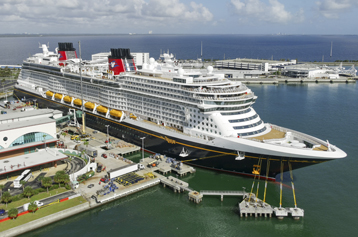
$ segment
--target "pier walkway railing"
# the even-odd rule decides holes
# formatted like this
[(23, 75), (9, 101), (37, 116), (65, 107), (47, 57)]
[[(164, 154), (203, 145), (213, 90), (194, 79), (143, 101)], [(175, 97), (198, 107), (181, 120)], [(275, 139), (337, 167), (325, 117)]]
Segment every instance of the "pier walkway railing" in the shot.
[(242, 191), (223, 191), (205, 190), (201, 190), (200, 193), (201, 194), (204, 196), (221, 196), (221, 201), (223, 201), (223, 196), (244, 196), (249, 193)]

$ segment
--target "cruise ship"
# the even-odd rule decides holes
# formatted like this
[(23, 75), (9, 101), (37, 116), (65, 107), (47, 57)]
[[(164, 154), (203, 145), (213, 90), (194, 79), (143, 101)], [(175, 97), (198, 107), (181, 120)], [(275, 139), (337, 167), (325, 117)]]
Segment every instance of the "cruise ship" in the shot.
[(104, 132), (108, 130), (111, 135), (145, 148), (149, 151), (162, 154), (199, 167), (249, 176), (259, 175), (273, 180), (281, 171), (288, 171), (323, 162), (346, 157), (346, 153), (328, 142), (303, 133), (264, 122), (252, 107), (258, 97), (248, 87), (240, 82), (229, 80), (210, 66), (205, 69), (184, 69), (177, 65), (172, 54), (166, 53), (161, 54), (162, 59), (160, 64), (151, 57), (139, 70), (129, 49), (116, 48), (111, 50), (107, 57), (94, 60), (83, 60), (78, 57), (72, 43), (59, 43), (54, 52), (49, 51), (48, 46), (40, 45), (42, 51), (24, 60), (14, 93), (21, 99), (36, 99), (39, 106), (57, 109), (67, 112), (71, 109), (82, 110), (86, 113), (85, 120), (87, 126)]

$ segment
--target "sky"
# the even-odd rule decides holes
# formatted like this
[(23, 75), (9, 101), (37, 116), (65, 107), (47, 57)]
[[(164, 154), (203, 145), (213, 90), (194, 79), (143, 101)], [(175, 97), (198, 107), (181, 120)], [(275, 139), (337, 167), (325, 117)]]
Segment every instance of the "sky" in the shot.
[(31, 34), (126, 34), (130, 33), (143, 34), (275, 34), (345, 34), (357, 35), (358, 25), (358, 0), (48, 0), (47, 0), (0, 0), (0, 34), (26, 33)]

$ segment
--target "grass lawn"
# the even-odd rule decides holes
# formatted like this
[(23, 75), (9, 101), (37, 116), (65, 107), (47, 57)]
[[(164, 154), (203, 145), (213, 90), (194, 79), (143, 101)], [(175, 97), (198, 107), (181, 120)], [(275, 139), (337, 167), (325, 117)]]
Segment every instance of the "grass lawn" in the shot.
[(72, 199), (59, 203), (40, 209), (34, 213), (30, 213), (20, 216), (13, 220), (3, 221), (5, 222), (0, 223), (0, 232), (3, 231), (7, 230), (12, 228), (32, 221), (55, 213), (64, 210), (87, 202), (82, 196)]
[(49, 191), (49, 193), (46, 192), (40, 193), (31, 197), (30, 196), (30, 200), (27, 198), (22, 199), (18, 201), (8, 203), (7, 208), (5, 204), (0, 204), (0, 208), (2, 208), (6, 210), (8, 210), (14, 207), (16, 208), (32, 201), (39, 200), (52, 196), (58, 194), (68, 191), (70, 191), (64, 188), (60, 188), (53, 190)]

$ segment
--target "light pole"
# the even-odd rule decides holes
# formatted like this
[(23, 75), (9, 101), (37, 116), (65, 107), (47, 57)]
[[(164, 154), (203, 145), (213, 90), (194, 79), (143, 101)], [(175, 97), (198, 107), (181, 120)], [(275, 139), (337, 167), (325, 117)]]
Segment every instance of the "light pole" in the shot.
[(43, 137), (44, 138), (45, 150), (47, 147), (46, 148), (46, 143), (45, 139), (47, 135), (44, 134)]
[(142, 140), (142, 159), (144, 159), (144, 139), (147, 137), (143, 137), (139, 138)]
[(105, 125), (107, 128), (107, 149), (109, 146), (109, 136), (108, 129), (110, 125)]

